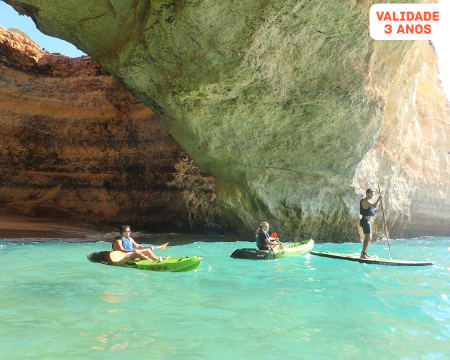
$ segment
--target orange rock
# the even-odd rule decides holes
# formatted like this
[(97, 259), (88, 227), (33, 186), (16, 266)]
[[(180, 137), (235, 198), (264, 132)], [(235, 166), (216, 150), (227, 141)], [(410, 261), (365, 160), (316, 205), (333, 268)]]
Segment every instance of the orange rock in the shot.
[[(177, 172), (175, 166), (179, 158), (185, 158), (183, 150), (162, 125), (152, 110), (126, 91), (90, 57), (72, 58), (43, 51), (31, 41), (0, 27), (0, 131), (2, 135), (0, 143), (0, 195), (1, 213), (6, 214), (58, 217), (81, 223), (102, 224), (128, 223), (154, 230), (174, 230), (209, 229), (201, 213), (192, 218), (184, 193), (186, 189), (171, 185)], [(210, 193), (209, 189), (205, 192), (207, 200)], [(213, 200), (210, 206), (218, 208)]]

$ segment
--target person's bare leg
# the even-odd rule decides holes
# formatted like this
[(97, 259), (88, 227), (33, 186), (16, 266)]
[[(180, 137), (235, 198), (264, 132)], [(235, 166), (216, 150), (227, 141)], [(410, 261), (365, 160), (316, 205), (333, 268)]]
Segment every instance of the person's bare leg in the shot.
[(371, 239), (371, 234), (364, 234), (364, 240), (361, 255), (361, 257), (366, 256), (367, 258), (367, 252)]
[[(140, 252), (145, 255), (151, 259), (152, 260), (159, 260), (160, 258), (161, 257), (156, 256), (150, 249), (146, 249)], [(164, 257), (163, 257), (160, 259), (164, 260), (168, 258), (168, 256)]]
[(145, 255), (140, 252), (130, 252), (128, 256), (128, 259), (137, 260), (147, 260), (151, 259), (149, 257)]

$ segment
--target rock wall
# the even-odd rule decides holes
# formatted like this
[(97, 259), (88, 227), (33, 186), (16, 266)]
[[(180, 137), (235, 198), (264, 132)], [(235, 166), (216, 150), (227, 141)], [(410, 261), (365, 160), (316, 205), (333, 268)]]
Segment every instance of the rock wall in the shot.
[[(76, 222), (99, 224), (131, 223), (135, 227), (153, 230), (177, 230), (218, 231), (222, 226), (214, 191), (214, 179), (202, 176), (191, 162), (186, 163), (186, 154), (159, 121), (155, 114), (121, 86), (90, 57), (72, 58), (43, 51), (33, 42), (0, 27), (0, 173), (0, 213), (66, 218)], [(180, 185), (192, 178), (196, 179), (198, 186), (186, 188)], [(180, 172), (180, 164), (185, 164), (191, 172)], [(200, 201), (194, 202), (189, 197), (193, 192)]]
[[(385, 96), (386, 101), (382, 126), (377, 139), (370, 151), (366, 154), (356, 169), (353, 183), (356, 192), (362, 193), (366, 183), (379, 184), (386, 194), (386, 218), (389, 225), (391, 235), (395, 237), (409, 237), (423, 235), (449, 235), (450, 163), (450, 105), (445, 96), (438, 76), (437, 55), (434, 49), (427, 41), (417, 41), (410, 49), (406, 55)], [(381, 229), (381, 216), (377, 222)]]
[[(388, 226), (396, 236), (450, 234), (448, 183), (449, 175), (448, 150), (437, 157), (435, 149), (448, 148), (448, 109), (437, 81), (435, 58), (424, 64), (419, 52), (431, 50), (407, 41), (375, 42), (369, 36), (369, 8), (375, 1), (348, 0), (218, 1), (127, 1), (85, 2), (67, 0), (63, 3), (40, 0), (7, 0), (20, 12), (31, 16), (42, 31), (70, 41), (95, 58), (136, 96), (155, 111), (174, 137), (201, 168), (217, 177), (218, 201), (236, 227), (248, 233), (262, 220), (269, 220), (284, 238), (312, 237), (320, 241), (345, 241), (358, 239), (358, 202), (365, 188), (379, 182), (387, 190)], [(422, 101), (430, 101), (434, 113), (423, 112)], [(442, 215), (438, 222), (430, 206), (437, 207)], [(416, 81), (426, 72), (432, 77), (429, 81)], [(428, 133), (435, 130), (444, 131), (446, 135), (438, 137)], [(406, 164), (403, 160), (417, 156), (421, 158)], [(412, 144), (418, 137), (431, 142)]]

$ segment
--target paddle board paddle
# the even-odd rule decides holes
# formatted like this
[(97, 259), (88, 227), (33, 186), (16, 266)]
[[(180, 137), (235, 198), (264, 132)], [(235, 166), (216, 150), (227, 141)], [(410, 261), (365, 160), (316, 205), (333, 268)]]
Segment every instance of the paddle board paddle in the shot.
[[(384, 211), (383, 201), (383, 197), (381, 200), (381, 205), (383, 221), (385, 234), (387, 239), (388, 246), (390, 259), (392, 260), (392, 257), (391, 253), (389, 237), (388, 235), (386, 223)], [(378, 189), (381, 196), (381, 192), (379, 184), (378, 183)]]

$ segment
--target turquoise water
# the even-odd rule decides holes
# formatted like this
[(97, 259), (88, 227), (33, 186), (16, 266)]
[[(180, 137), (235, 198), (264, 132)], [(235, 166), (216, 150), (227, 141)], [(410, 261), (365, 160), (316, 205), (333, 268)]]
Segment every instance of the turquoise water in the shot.
[[(148, 359), (444, 359), (450, 358), (450, 270), (449, 237), (391, 241), (392, 257), (407, 260), (432, 260), (437, 264), (432, 267), (396, 267), (362, 264), (312, 256), (296, 257), (273, 261), (236, 260), (228, 257), (234, 249), (251, 245), (246, 242), (200, 242), (170, 247), (158, 253), (175, 256), (202, 255), (204, 259), (198, 271), (182, 273), (159, 273), (94, 264), (86, 260), (86, 255), (92, 252), (110, 249), (110, 243), (71, 243), (56, 241), (25, 243), (0, 242), (0, 319), (1, 359), (129, 359), (137, 357)], [(351, 253), (360, 251), (360, 244), (326, 244), (316, 244), (315, 250)], [(386, 244), (371, 244), (370, 254), (388, 256)]]

